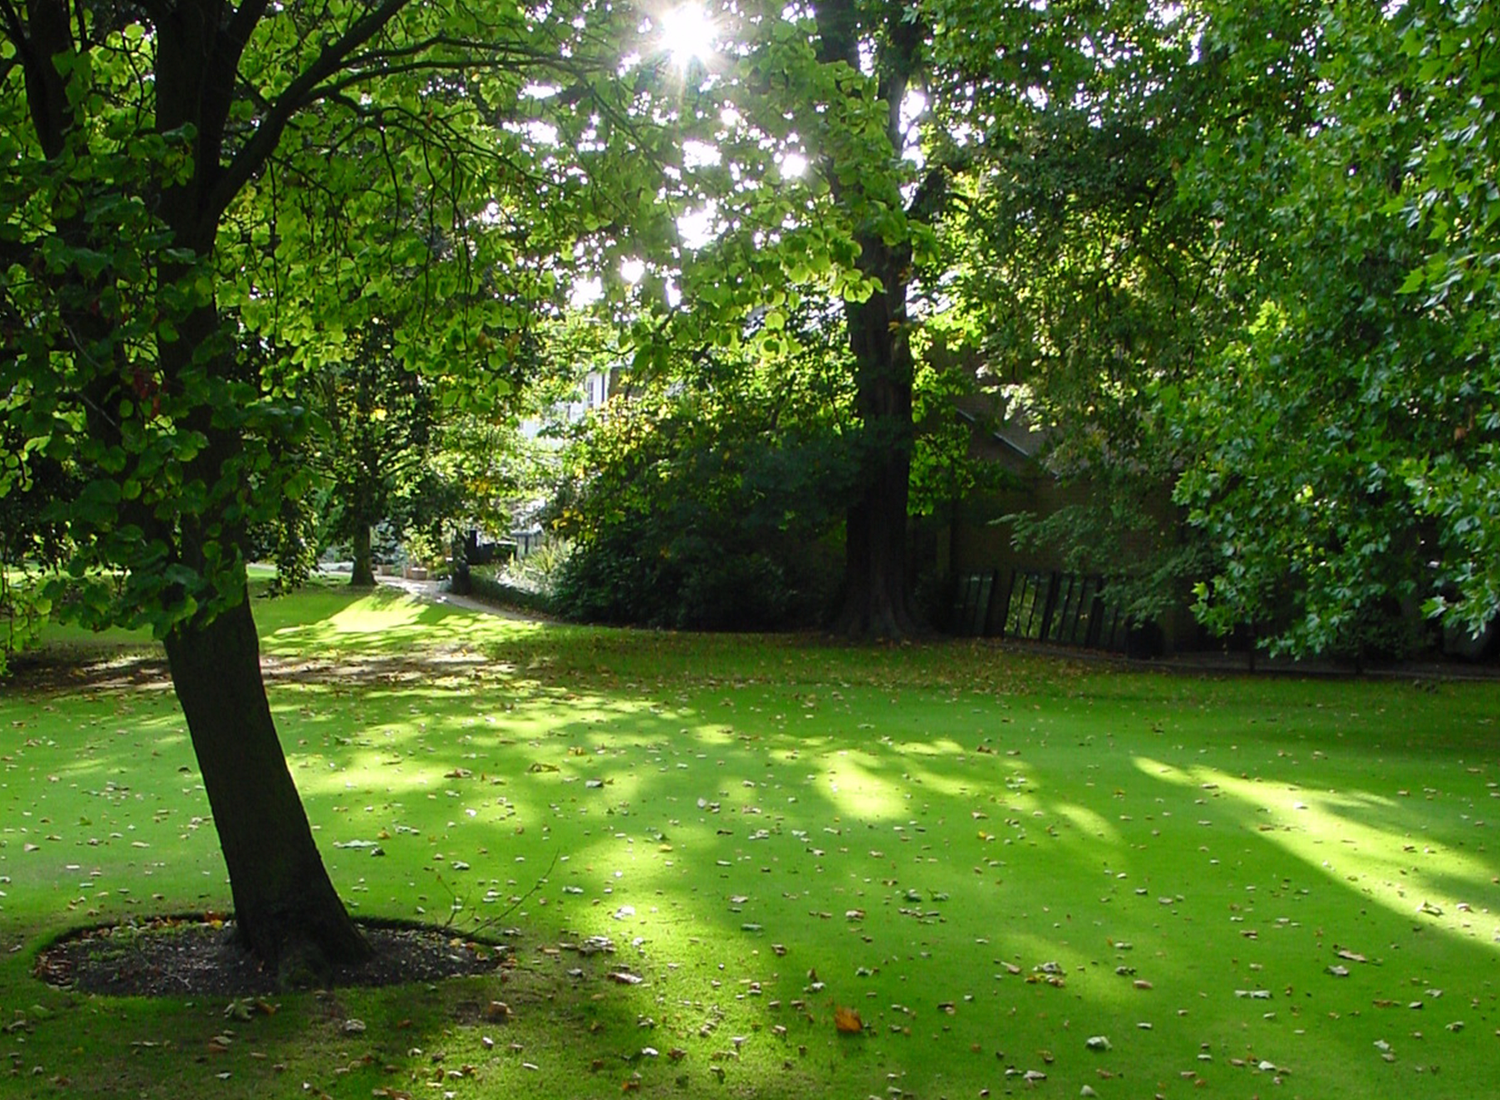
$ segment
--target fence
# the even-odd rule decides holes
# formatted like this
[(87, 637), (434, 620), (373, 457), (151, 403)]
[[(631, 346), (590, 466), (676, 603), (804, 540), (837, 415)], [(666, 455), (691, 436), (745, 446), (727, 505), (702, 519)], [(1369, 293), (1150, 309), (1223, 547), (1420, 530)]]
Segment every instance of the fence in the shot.
[(968, 636), (1002, 636), (1123, 652), (1128, 648), (1129, 624), (1126, 617), (1105, 598), (1103, 577), (1046, 571), (1013, 569), (1007, 584), (1001, 584), (997, 570), (973, 574), (959, 578), (953, 612), (954, 632)]

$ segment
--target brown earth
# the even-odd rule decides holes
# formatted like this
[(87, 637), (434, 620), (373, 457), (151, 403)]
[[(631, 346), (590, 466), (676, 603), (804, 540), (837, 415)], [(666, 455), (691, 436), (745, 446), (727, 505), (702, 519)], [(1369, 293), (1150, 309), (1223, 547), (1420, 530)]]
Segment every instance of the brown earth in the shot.
[[(158, 918), (137, 924), (100, 926), (76, 932), (41, 951), (35, 966), (36, 977), (51, 984), (92, 993), (125, 996), (220, 996), (238, 999), (266, 996), (279, 992), (275, 975), (234, 941), (234, 921), (196, 915)], [(475, 940), (448, 928), (363, 922), (362, 928), (375, 953), (366, 963), (336, 968), (326, 979), (328, 987), (377, 986), (492, 973), (508, 965), (511, 955), (503, 945)]]

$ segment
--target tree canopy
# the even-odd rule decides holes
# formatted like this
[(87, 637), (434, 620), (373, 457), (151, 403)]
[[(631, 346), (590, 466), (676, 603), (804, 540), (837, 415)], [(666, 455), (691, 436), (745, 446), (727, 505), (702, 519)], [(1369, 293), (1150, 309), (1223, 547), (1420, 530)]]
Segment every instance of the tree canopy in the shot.
[[(1476, 631), (1500, 609), (1493, 551), (1497, 497), (1493, 460), (1498, 436), (1493, 261), (1495, 119), (1475, 108), (1495, 91), (1495, 18), (1485, 5), (1413, 3), (1385, 10), (1351, 5), (1290, 11), (1266, 35), (1227, 16), (1206, 26), (1202, 48), (1218, 58), (1241, 110), (1212, 119), (1203, 146), (1181, 172), (1192, 195), (1216, 213), (1241, 314), (1191, 387), (1171, 391), (1166, 407), (1195, 451), (1176, 493), (1217, 551), (1217, 565), (1198, 588), (1201, 617), (1221, 630), (1237, 622), (1278, 621), (1276, 645), (1301, 654), (1390, 644), (1389, 631), (1417, 607)], [(1291, 79), (1268, 93), (1266, 86), (1285, 72)]]

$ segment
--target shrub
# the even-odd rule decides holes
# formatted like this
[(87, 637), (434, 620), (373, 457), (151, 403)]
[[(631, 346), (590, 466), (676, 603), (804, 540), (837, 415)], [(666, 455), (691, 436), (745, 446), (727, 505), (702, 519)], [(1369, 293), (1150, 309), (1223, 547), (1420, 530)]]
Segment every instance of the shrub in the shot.
[(564, 617), (590, 622), (631, 623), (678, 629), (760, 630), (805, 625), (823, 617), (838, 581), (840, 557), (832, 542), (854, 491), (857, 461), (826, 366), (821, 360), (802, 373), (770, 374), (758, 368), (708, 363), (694, 385), (613, 399), (574, 449), (568, 464), (578, 474), (560, 487), (549, 516), (554, 528), (572, 540), (575, 550), (559, 570), (553, 590), (553, 607)]
[(469, 573), (470, 593), (476, 597), (500, 605), (539, 614), (552, 614), (552, 601), (546, 593), (517, 585), (502, 577), (502, 566), (492, 565), (471, 566)]

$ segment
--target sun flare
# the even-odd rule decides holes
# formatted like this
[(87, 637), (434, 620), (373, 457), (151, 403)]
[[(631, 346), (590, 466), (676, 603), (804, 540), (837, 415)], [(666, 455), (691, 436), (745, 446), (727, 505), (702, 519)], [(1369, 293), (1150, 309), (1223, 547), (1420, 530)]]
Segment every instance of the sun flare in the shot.
[(713, 20), (701, 5), (691, 1), (664, 11), (658, 23), (664, 46), (676, 67), (683, 68), (694, 62), (704, 62), (714, 55), (717, 30)]

